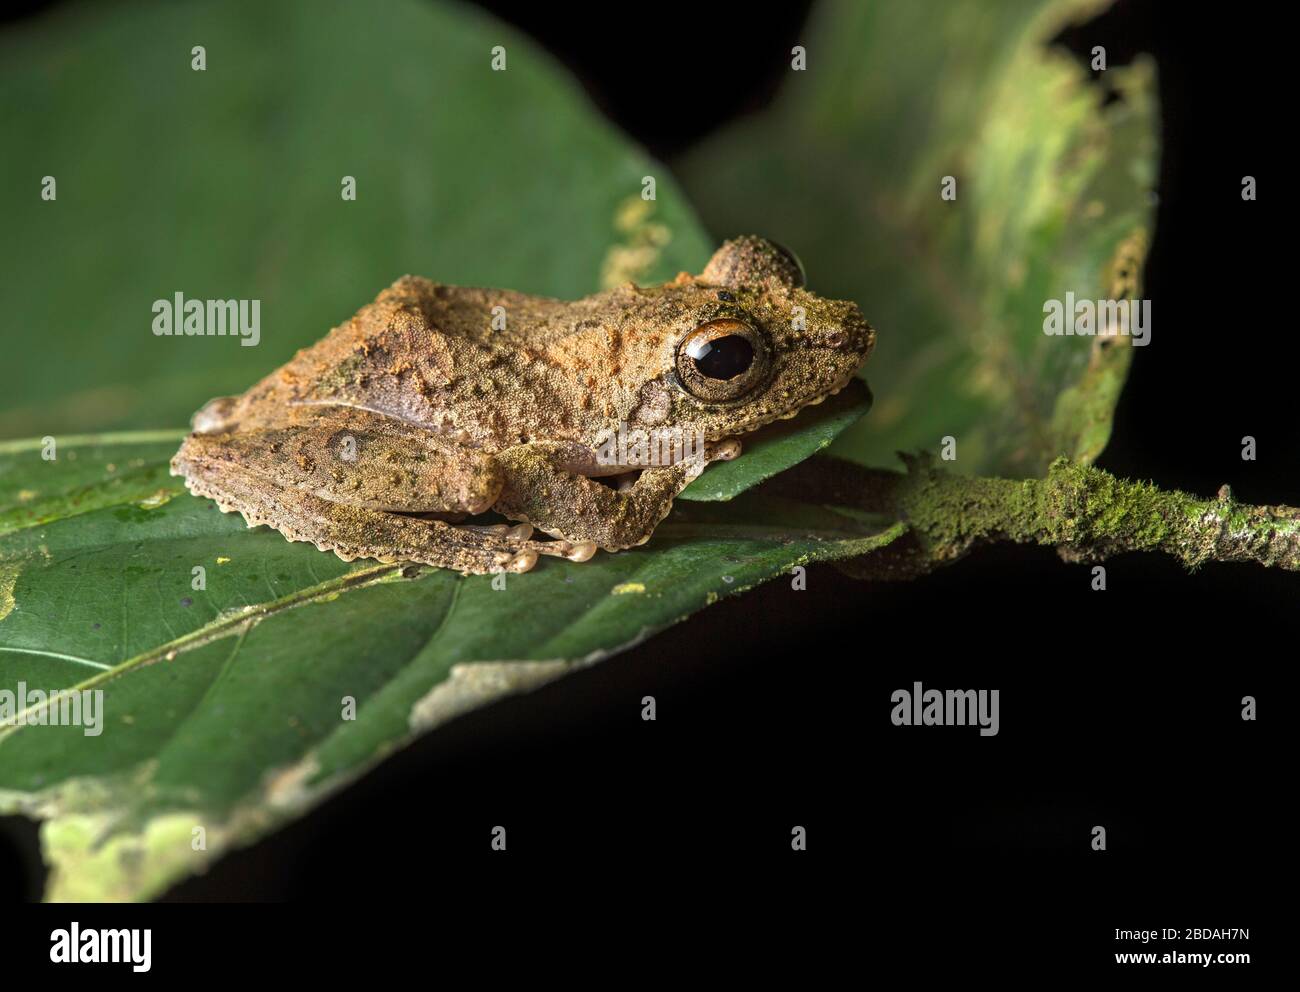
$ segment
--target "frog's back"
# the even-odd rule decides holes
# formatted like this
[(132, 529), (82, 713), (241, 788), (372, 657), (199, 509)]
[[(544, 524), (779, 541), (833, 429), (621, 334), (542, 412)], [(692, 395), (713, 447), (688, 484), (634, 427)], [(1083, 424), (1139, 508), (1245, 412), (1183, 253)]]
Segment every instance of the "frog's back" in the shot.
[(240, 397), (245, 423), (270, 423), (316, 415), (322, 408), (351, 407), (375, 412), (418, 428), (434, 430), (471, 445), (496, 450), (531, 439), (519, 431), (519, 424), (545, 429), (553, 438), (579, 434), (569, 411), (584, 383), (569, 365), (552, 357), (556, 344), (575, 333), (574, 304), (511, 291), (448, 286), (406, 275), (315, 345), (303, 350)]

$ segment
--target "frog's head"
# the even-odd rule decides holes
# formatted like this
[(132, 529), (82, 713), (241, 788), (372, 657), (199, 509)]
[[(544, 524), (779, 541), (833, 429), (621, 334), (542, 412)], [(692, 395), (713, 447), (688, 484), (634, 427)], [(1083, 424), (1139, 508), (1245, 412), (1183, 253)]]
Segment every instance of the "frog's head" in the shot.
[(778, 419), (791, 418), (802, 408), (820, 402), (849, 383), (872, 350), (876, 336), (855, 303), (824, 299), (806, 290), (803, 268), (791, 251), (757, 236), (745, 236), (723, 243), (700, 275), (681, 285), (690, 319), (676, 323), (671, 340), (663, 342), (672, 369), (658, 384), (671, 395), (657, 398), (666, 420), (679, 427), (688, 427), (711, 439), (747, 432)]

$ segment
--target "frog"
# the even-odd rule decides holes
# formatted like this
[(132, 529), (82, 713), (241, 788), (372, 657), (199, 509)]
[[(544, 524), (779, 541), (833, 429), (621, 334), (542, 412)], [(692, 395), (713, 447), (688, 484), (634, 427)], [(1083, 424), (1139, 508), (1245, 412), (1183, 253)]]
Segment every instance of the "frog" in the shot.
[[(619, 552), (645, 544), (671, 509), (675, 498), (711, 464), (737, 458), (742, 436), (822, 402), (849, 384), (874, 348), (876, 334), (855, 302), (820, 298), (807, 289), (804, 268), (792, 251), (762, 237), (747, 235), (724, 241), (698, 275), (683, 272), (662, 285), (627, 283), (570, 302), (501, 289), (458, 287), (407, 274), (353, 316), (240, 395), (217, 397), (200, 408), (169, 468), (191, 492), (246, 520), (345, 559), (426, 565), (472, 574), (528, 572), (543, 555), (584, 563), (598, 551)], [(612, 444), (619, 434), (684, 438), (681, 444)]]

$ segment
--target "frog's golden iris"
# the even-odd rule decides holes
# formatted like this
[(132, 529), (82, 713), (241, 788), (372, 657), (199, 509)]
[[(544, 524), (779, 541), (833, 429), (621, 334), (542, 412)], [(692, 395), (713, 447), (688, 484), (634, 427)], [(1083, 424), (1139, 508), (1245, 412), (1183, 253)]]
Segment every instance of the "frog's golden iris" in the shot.
[(727, 402), (744, 396), (765, 380), (770, 369), (770, 349), (762, 332), (736, 318), (722, 318), (705, 323), (685, 337), (678, 349), (677, 372), (682, 386), (692, 395), (707, 402)]

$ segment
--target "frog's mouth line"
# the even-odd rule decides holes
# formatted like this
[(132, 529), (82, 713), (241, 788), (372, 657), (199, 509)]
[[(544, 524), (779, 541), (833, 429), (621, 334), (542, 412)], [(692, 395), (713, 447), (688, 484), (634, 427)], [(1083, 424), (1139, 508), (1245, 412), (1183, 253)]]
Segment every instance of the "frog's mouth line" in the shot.
[(776, 422), (795, 419), (798, 415), (808, 408), (819, 405), (839, 393), (857, 377), (857, 369), (847, 375), (828, 391), (784, 414), (775, 414), (752, 421), (716, 434), (705, 434), (706, 440), (713, 441), (749, 434)]

